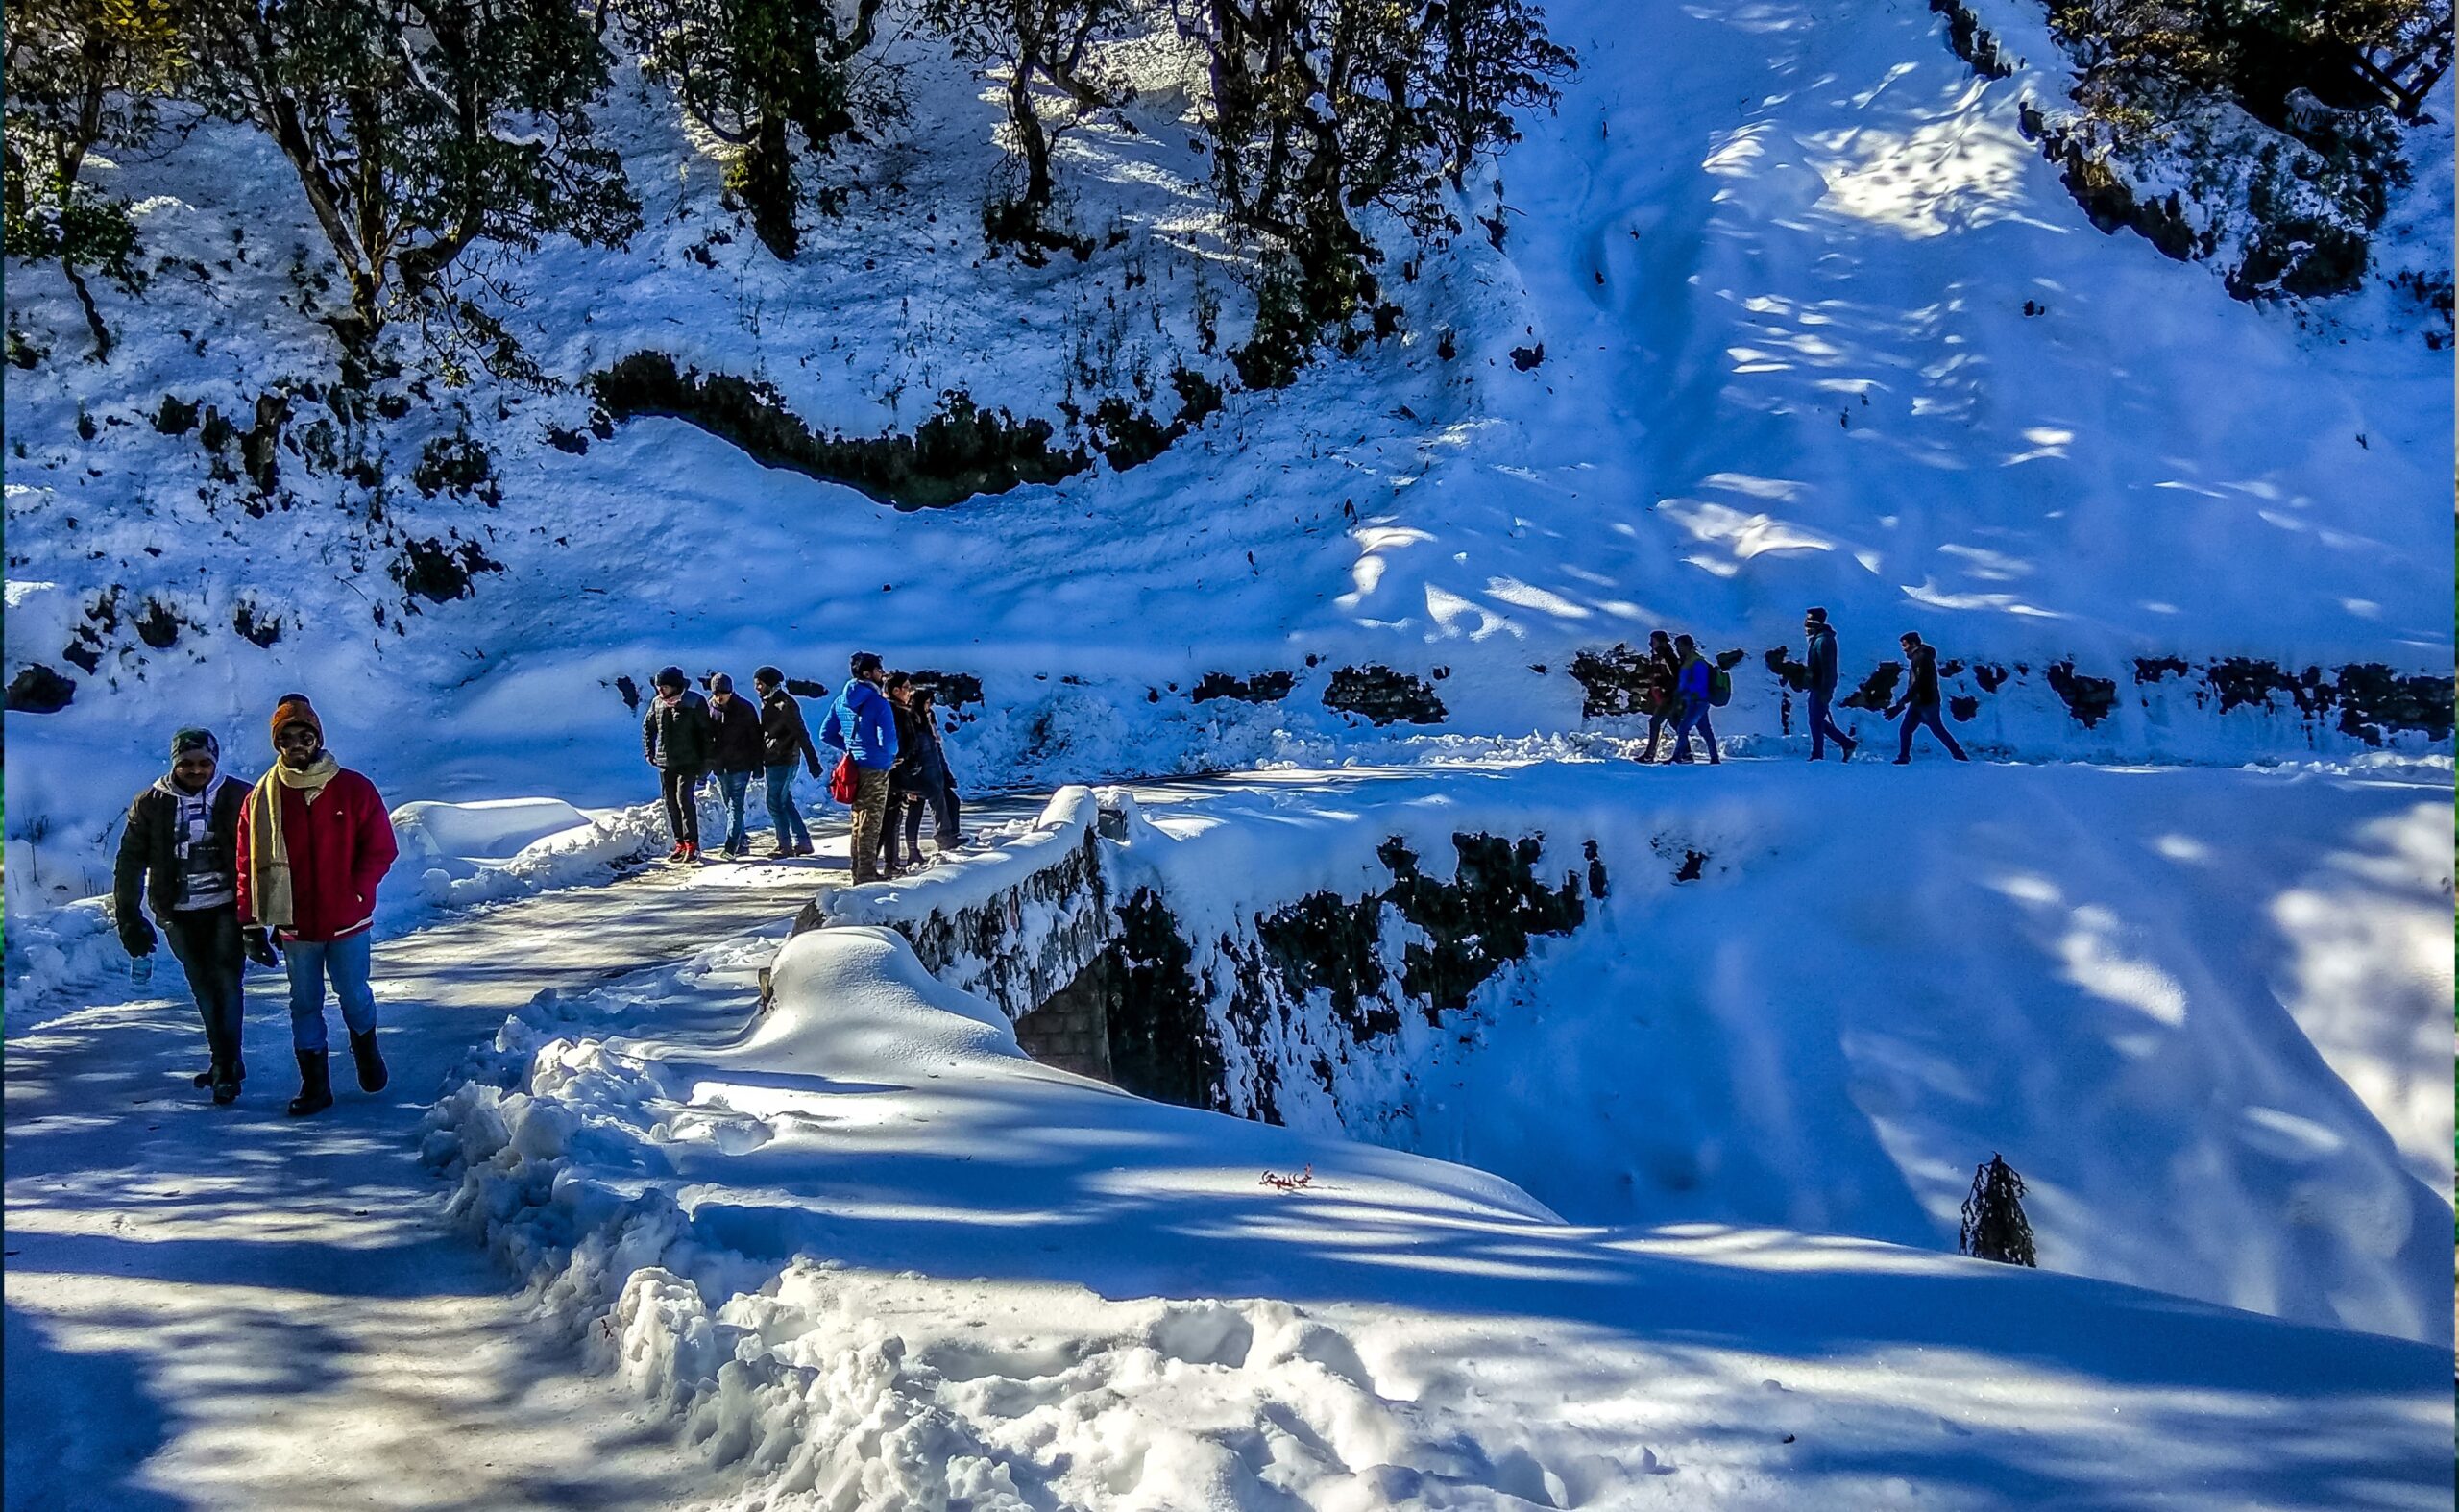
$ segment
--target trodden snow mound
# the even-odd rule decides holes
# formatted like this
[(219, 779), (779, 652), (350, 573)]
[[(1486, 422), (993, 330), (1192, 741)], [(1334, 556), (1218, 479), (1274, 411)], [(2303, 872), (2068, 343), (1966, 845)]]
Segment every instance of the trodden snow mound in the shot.
[(777, 954), (765, 1015), (751, 993), (766, 940), (730, 941), (667, 972), (525, 1009), (438, 1107), (426, 1153), (460, 1183), (454, 1207), (535, 1283), (539, 1305), (720, 1459), (752, 1469), (744, 1503), (769, 1508), (1398, 1509), (1550, 1506), (1949, 1507), (2118, 1504), (2156, 1486), (2180, 1506), (2324, 1503), (2438, 1507), (2447, 1499), (2448, 1353), (2387, 1339), (2298, 1327), (2107, 1284), (1856, 1241), (1712, 1225), (1654, 1232), (1570, 1228), (1511, 1184), (1464, 1167), (1139, 1100), (1023, 1060), (998, 1012), (933, 982), (893, 933), (852, 927), (806, 932)]

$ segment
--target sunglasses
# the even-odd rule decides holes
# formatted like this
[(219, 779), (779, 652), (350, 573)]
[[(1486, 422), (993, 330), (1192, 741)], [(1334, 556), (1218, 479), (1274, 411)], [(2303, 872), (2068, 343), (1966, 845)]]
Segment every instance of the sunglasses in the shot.
[(275, 735), (275, 744), (279, 746), (307, 745), (311, 748), (321, 744), (321, 737), (312, 728), (303, 725), (291, 725)]

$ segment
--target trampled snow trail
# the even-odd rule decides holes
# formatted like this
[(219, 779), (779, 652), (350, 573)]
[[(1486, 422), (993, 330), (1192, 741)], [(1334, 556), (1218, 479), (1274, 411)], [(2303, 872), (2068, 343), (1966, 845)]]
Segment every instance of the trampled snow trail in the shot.
[[(282, 1115), (296, 1080), (279, 975), (252, 969), (247, 1048), (251, 1079), (237, 1107), (218, 1110), (187, 1084), (204, 1045), (184, 996), (75, 1012), (13, 1041), (7, 1048), (7, 1506), (13, 1508), (243, 1507), (256, 1512), (361, 1505), (490, 1508), (671, 1506), (714, 1492), (706, 1461), (638, 1421), (629, 1400), (524, 1321), (520, 1293), (482, 1250), (442, 1222), (434, 1178), (416, 1164), (417, 1124), (447, 1068), (544, 988), (575, 988), (678, 958), (727, 935), (787, 920), (833, 868), (804, 863), (657, 874), (546, 895), (377, 942), (377, 990), (393, 1081), (382, 1094), (357, 1093), (344, 1054), (335, 1059), (339, 1107), (307, 1121)], [(157, 982), (176, 990), (182, 979), (167, 963)]]

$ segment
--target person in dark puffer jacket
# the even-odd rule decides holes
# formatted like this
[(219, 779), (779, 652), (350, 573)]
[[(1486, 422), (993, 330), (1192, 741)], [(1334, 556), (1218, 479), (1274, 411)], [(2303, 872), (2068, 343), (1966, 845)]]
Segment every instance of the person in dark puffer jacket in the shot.
[(748, 854), (745, 811), (750, 779), (765, 767), (765, 747), (760, 708), (736, 693), (730, 675), (719, 673), (711, 678), (709, 700), (713, 760), (718, 785), (726, 807), (729, 825), (722, 851), (732, 859)]
[(270, 723), (277, 762), (249, 793), (238, 820), (236, 879), (239, 921), (251, 960), (287, 965), (294, 1046), (302, 1076), (302, 1092), (287, 1108), (292, 1116), (309, 1115), (331, 1106), (324, 1002), (327, 981), (343, 1011), (361, 1089), (379, 1092), (390, 1080), (377, 1047), (371, 945), (377, 889), (398, 854), (398, 842), (382, 799), (367, 777), (340, 766), (326, 748), (320, 717), (304, 695), (291, 694), (279, 700)]
[(207, 1036), (209, 1064), (194, 1085), (209, 1087), (218, 1106), (235, 1101), (246, 1073), (242, 1046), (245, 954), (237, 909), (237, 830), (249, 785), (219, 773), (219, 743), (208, 730), (183, 727), (171, 739), (171, 771), (136, 796), (129, 808), (114, 865), (112, 906), (120, 939), (132, 958), (152, 955), (158, 938), (139, 904), (148, 901), (187, 981)]
[(1808, 721), (1812, 744), (1810, 760), (1823, 760), (1825, 744), (1831, 740), (1838, 744), (1841, 760), (1849, 761), (1859, 742), (1836, 724), (1831, 712), (1833, 696), (1838, 682), (1838, 657), (1837, 638), (1824, 608), (1812, 606), (1805, 615)]
[(766, 791), (776, 844), (769, 854), (773, 860), (815, 853), (811, 835), (791, 793), (798, 761), (816, 779), (822, 775), (821, 762), (797, 701), (786, 688), (784, 672), (772, 666), (764, 666), (754, 672), (754, 687), (759, 695)]
[(1906, 695), (1887, 711), (1888, 719), (1903, 714), (1897, 765), (1909, 764), (1913, 741), (1918, 730), (1926, 724), (1944, 745), (1953, 759), (1960, 762), (1969, 759), (1939, 717), (1942, 703), (1935, 648), (1923, 643), (1917, 632), (1908, 631), (1899, 639), (1911, 671)]
[(713, 732), (706, 700), (692, 688), (679, 666), (663, 668), (652, 681), (657, 691), (643, 719), (644, 757), (661, 772), (661, 795), (674, 843), (668, 860), (687, 862), (697, 860), (700, 847), (697, 804), (698, 784), (713, 761)]

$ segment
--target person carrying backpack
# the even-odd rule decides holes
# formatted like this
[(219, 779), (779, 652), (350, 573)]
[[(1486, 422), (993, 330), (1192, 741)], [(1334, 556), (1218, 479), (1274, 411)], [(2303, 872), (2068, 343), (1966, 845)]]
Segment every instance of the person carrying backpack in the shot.
[(324, 1001), (328, 981), (343, 1013), (360, 1087), (370, 1093), (382, 1090), (390, 1077), (379, 1052), (372, 984), (372, 929), (377, 889), (399, 852), (387, 809), (371, 781), (340, 765), (325, 747), (321, 719), (305, 696), (292, 693), (280, 699), (269, 723), (278, 760), (244, 799), (236, 833), (237, 914), (249, 957), (265, 965), (283, 964), (288, 974), (294, 1048), (302, 1077), (302, 1090), (286, 1109), (291, 1117), (310, 1115), (332, 1106)]
[(246, 955), (237, 913), (237, 829), (249, 785), (218, 773), (219, 741), (208, 731), (191, 726), (172, 735), (170, 770), (131, 802), (114, 863), (112, 911), (121, 941), (132, 959), (152, 955), (158, 937), (140, 910), (140, 899), (148, 901), (189, 985), (207, 1040), (208, 1068), (194, 1079), (221, 1106), (234, 1101), (245, 1075), (242, 1040)]
[(754, 672), (754, 687), (759, 698), (766, 793), (775, 840), (771, 860), (815, 853), (810, 832), (791, 794), (798, 761), (816, 780), (824, 771), (798, 702), (786, 689), (784, 673), (774, 666), (763, 666)]
[(700, 839), (696, 802), (699, 779), (713, 762), (713, 730), (706, 699), (692, 688), (679, 666), (662, 668), (652, 681), (656, 692), (644, 718), (643, 740), (645, 759), (661, 772), (661, 796), (674, 844), (667, 860), (687, 862), (698, 859)]
[(736, 694), (730, 675), (719, 672), (711, 678), (709, 700), (713, 763), (718, 787), (726, 807), (728, 826), (722, 852), (731, 859), (748, 854), (745, 811), (750, 779), (766, 766), (763, 725), (760, 708)]
[(818, 736), (822, 743), (843, 753), (842, 763), (851, 781), (850, 864), (855, 884), (877, 880), (891, 770), (898, 751), (894, 712), (881, 687), (887, 678), (878, 654), (860, 650), (849, 659), (850, 678), (825, 718)]
[(1848, 763), (1858, 744), (1858, 741), (1835, 724), (1830, 713), (1832, 696), (1839, 679), (1837, 639), (1823, 607), (1812, 607), (1806, 611), (1805, 622), (1811, 747), (1810, 760), (1823, 760), (1825, 742), (1831, 739), (1839, 746), (1840, 760)]
[(1651, 632), (1648, 650), (1638, 671), (1639, 683), (1638, 707), (1649, 717), (1645, 752), (1635, 759), (1643, 765), (1657, 762), (1660, 732), (1678, 719), (1680, 708), (1678, 686), (1682, 661), (1667, 632), (1660, 630)]
[[(1686, 634), (1675, 637), (1672, 646), (1680, 659), (1677, 686), (1682, 711), (1674, 732), (1672, 764), (1692, 763), (1688, 737), (1694, 728), (1704, 737), (1710, 764), (1720, 764), (1721, 756), (1709, 713), (1716, 702), (1722, 671), (1698, 653), (1693, 638)], [(1729, 680), (1722, 685), (1729, 691)]]
[(1926, 724), (1957, 762), (1969, 759), (1940, 719), (1941, 696), (1935, 648), (1923, 643), (1917, 633), (1910, 630), (1899, 639), (1911, 671), (1906, 696), (1887, 711), (1889, 719), (1904, 714), (1897, 765), (1909, 764), (1915, 733)]

